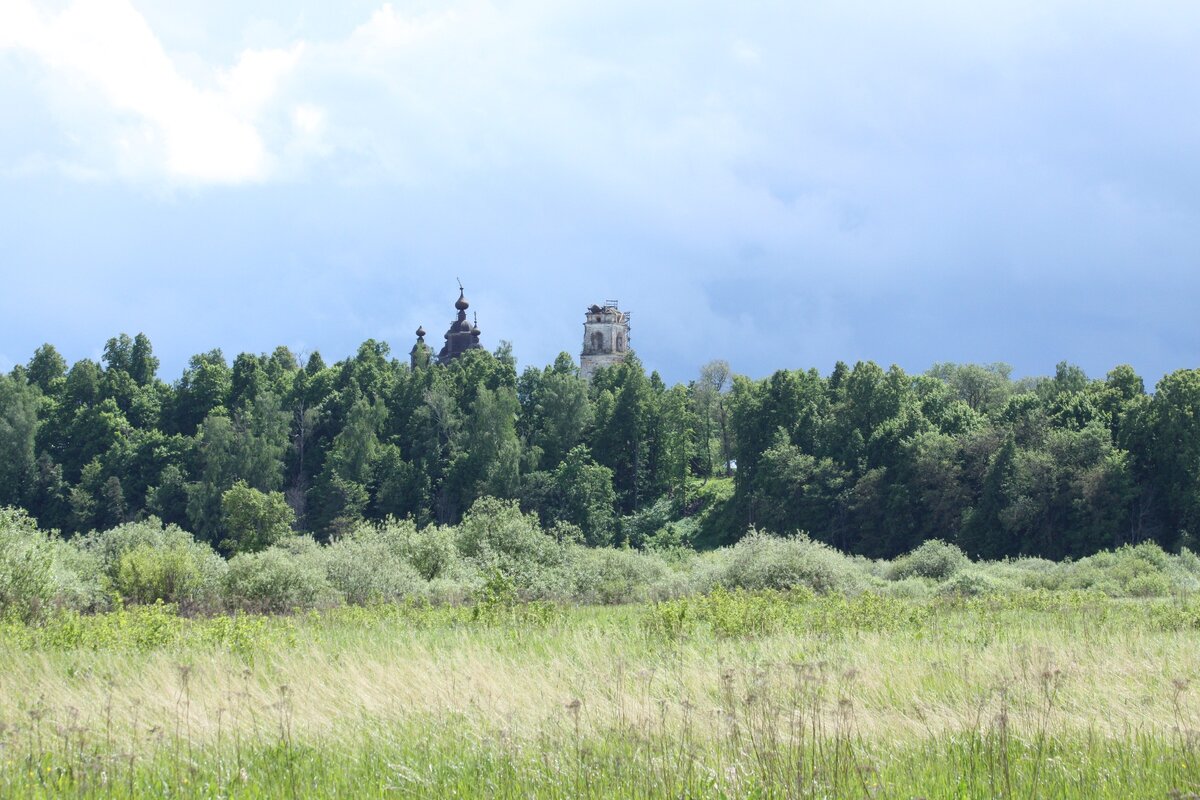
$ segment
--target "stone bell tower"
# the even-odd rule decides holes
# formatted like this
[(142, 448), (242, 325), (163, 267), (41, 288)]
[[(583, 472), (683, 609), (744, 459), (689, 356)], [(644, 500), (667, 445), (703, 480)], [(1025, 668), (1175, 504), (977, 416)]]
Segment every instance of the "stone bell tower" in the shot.
[(617, 301), (608, 301), (603, 305), (593, 305), (586, 311), (583, 349), (580, 358), (581, 376), (590, 381), (597, 369), (621, 363), (629, 353), (630, 313), (619, 310)]

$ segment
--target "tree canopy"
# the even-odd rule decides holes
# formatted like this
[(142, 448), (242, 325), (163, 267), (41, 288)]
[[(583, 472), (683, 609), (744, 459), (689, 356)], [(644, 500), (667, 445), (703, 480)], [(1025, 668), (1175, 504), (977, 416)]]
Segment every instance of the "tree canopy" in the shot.
[(1200, 370), (1182, 370), (1164, 377), (1151, 395), (1132, 368), (1120, 365), (1101, 380), (1064, 361), (1047, 378), (1014, 380), (1007, 364), (939, 364), (917, 376), (869, 362), (835, 365), (829, 373), (785, 369), (758, 380), (735, 374), (723, 360), (704, 365), (687, 385), (668, 386), (634, 356), (585, 380), (565, 352), (549, 365), (518, 370), (510, 348), (469, 352), (445, 366), (392, 359), (388, 345), (370, 339), (352, 356), (330, 365), (316, 352), (303, 362), (282, 346), (267, 354), (239, 354), (230, 362), (219, 349), (195, 355), (174, 383), (162, 381), (149, 338), (122, 334), (106, 342), (101, 359), (71, 365), (48, 343), (0, 380), (0, 504), (24, 508), (43, 525), (70, 535), (155, 515), (225, 549), (257, 549), (292, 528), (334, 538), (363, 520), (410, 518), (418, 525), (458, 522), (480, 497), (511, 501), (549, 526), (567, 525), (588, 543), (642, 543), (663, 520), (684, 520), (701, 512), (706, 481), (732, 481), (705, 541), (715, 545), (739, 538), (750, 525), (783, 533), (804, 531), (814, 538), (868, 556), (895, 556), (933, 538), (956, 543), (974, 556), (1076, 556), (1147, 539), (1171, 549), (1193, 544), (1200, 527)]

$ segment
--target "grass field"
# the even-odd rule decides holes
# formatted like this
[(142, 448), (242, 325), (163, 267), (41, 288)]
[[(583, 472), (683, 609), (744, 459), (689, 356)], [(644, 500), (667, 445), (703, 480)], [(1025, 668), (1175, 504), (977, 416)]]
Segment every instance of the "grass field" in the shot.
[(93, 615), (62, 614), (35, 626), (13, 623), (0, 628), (0, 797), (610, 797), (1194, 797), (1200, 789), (1200, 701), (1191, 688), (1200, 676), (1200, 603), (1192, 599), (1116, 600), (1097, 592), (1028, 591), (974, 598), (903, 599), (869, 592), (853, 596), (720, 591), (652, 604), (588, 607), (498, 599), (464, 606), (380, 605), (283, 616), (178, 617), (170, 606), (152, 605)]

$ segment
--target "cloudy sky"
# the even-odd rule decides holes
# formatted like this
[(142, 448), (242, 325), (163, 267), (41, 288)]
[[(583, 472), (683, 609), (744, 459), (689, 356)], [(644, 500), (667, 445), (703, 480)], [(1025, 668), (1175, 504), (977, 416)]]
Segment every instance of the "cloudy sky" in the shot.
[(584, 307), (611, 298), (632, 311), (634, 348), (670, 381), (687, 380), (708, 359), (725, 358), (746, 375), (867, 358), (921, 372), (937, 361), (1010, 362), (1020, 375), (1045, 374), (1064, 358), (1099, 376), (1118, 363), (1131, 363), (1152, 382), (1171, 369), (1200, 366), (1200, 4), (1193, 2), (779, 2), (495, 0), (435, 3), (285, 0), (0, 0), (0, 370), (27, 360), (39, 343), (54, 342), (69, 360), (98, 356), (104, 340), (120, 331), (149, 334), (169, 381), (197, 351), (262, 352), (281, 344), (336, 360), (373, 337), (406, 354), (421, 323), (440, 341), (462, 278), (488, 345), (510, 339), (522, 364), (542, 364), (580, 348)]

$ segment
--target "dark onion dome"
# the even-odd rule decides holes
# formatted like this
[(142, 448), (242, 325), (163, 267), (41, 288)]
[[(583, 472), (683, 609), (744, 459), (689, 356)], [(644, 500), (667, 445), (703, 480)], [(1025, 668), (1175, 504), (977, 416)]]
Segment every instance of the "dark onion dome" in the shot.
[(455, 308), (461, 311), (465, 311), (469, 307), (469, 303), (466, 299), (462, 290), (460, 290), (460, 296), (455, 303)]
[(415, 333), (418, 338), (422, 338), (427, 334), (423, 326), (419, 326)]
[(481, 335), (481, 331), (480, 330), (477, 326), (472, 328), (470, 332), (473, 336), (477, 337)]
[(471, 324), (465, 319), (457, 323), (457, 329), (462, 332), (470, 332), (472, 328)]

